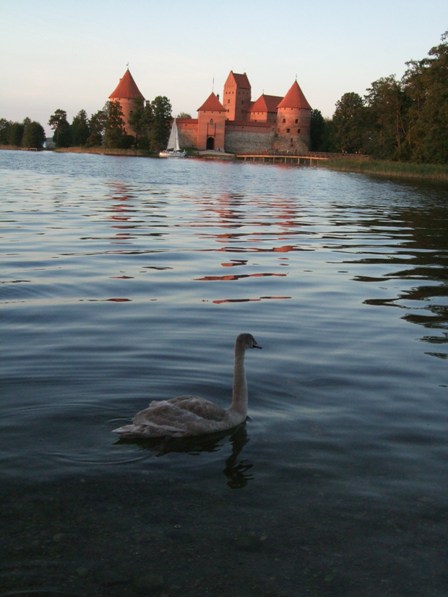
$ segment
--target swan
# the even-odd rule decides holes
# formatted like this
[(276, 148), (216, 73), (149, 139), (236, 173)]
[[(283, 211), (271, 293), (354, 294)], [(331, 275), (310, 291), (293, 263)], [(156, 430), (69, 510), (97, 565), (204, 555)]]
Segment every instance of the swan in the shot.
[(195, 436), (229, 430), (244, 422), (247, 416), (248, 394), (244, 362), (245, 352), (248, 348), (262, 348), (250, 333), (242, 333), (236, 337), (234, 352), (234, 372), (232, 401), (229, 408), (223, 409), (207, 399), (190, 395), (180, 396), (166, 400), (154, 400), (150, 402), (149, 406), (135, 415), (131, 424), (122, 426), (112, 430), (122, 438), (136, 439), (141, 438), (158, 438), (169, 437), (178, 438)]

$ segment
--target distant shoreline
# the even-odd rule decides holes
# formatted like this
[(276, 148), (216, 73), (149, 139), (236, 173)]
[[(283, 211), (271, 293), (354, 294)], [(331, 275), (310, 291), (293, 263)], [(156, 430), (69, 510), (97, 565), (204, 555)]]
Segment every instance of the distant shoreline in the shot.
[[(377, 176), (385, 178), (393, 178), (405, 180), (436, 182), (448, 183), (448, 165), (442, 164), (425, 164), (406, 162), (396, 162), (380, 160), (369, 158), (361, 160), (357, 156), (322, 160), (317, 167), (344, 172), (350, 172)], [(44, 151), (50, 151), (56, 153), (76, 153), (113, 156), (120, 157), (145, 157), (158, 159), (157, 155), (144, 150), (128, 149), (109, 149), (102, 147), (74, 147), (51, 149), (36, 149), (19, 147), (7, 145), (0, 145), (0, 150), (27, 151), (39, 152)], [(208, 159), (212, 157), (216, 159), (223, 159), (227, 161), (231, 158), (230, 154), (217, 154), (209, 155), (205, 152), (200, 152), (191, 155), (200, 159)]]
[(44, 148), (40, 149), (29, 148), (7, 145), (0, 145), (0, 150), (21, 151), (41, 152), (64, 153), (79, 153), (88, 154), (135, 157), (158, 157), (144, 150), (124, 149), (115, 148), (113, 149), (109, 149), (101, 147), (73, 147), (49, 149)]
[(417, 181), (439, 182), (448, 183), (448, 165), (444, 164), (431, 164), (407, 162), (396, 162), (381, 160), (370, 159), (362, 160), (353, 159), (347, 157), (340, 159), (331, 159), (321, 165), (325, 168), (345, 172), (350, 172), (378, 176), (385, 178), (392, 178)]

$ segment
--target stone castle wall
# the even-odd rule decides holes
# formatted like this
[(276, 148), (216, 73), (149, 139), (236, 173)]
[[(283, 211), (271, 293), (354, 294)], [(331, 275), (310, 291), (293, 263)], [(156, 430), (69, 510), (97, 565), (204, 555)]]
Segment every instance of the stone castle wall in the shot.
[(235, 124), (226, 122), (225, 146), (225, 150), (230, 153), (263, 153), (271, 150), (275, 137), (275, 126), (263, 123), (259, 123)]
[(297, 137), (293, 137), (278, 135), (274, 140), (273, 144), (271, 149), (275, 152), (292, 154), (299, 155), (309, 152), (309, 146), (303, 138), (299, 136)]

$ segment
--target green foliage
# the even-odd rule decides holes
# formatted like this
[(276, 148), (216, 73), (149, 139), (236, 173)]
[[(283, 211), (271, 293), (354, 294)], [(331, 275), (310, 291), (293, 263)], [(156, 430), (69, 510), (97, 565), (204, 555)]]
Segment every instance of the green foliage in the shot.
[(24, 122), (24, 130), (22, 140), (22, 146), (26, 148), (42, 149), (45, 141), (46, 137), (44, 129), (40, 123), (26, 119)]
[(71, 134), (72, 142), (74, 146), (82, 146), (86, 145), (90, 133), (89, 129), (89, 125), (86, 111), (82, 109), (78, 113), (73, 119), (71, 126)]
[(43, 148), (46, 136), (45, 135), (45, 131), (41, 124), (26, 117), (22, 123), (9, 121), (3, 118), (0, 119), (0, 145), (10, 145), (16, 147), (39, 149)]
[(22, 140), (24, 131), (24, 127), (23, 123), (11, 122), (8, 131), (8, 139), (7, 144), (19, 147), (22, 145)]
[(336, 110), (331, 123), (334, 135), (334, 150), (352, 153), (363, 152), (380, 159), (447, 164), (448, 157), (448, 32), (441, 37), (441, 43), (430, 50), (428, 56), (422, 60), (408, 62), (406, 72), (400, 82), (392, 75), (379, 79), (371, 84), (364, 98), (354, 93), (345, 93), (336, 105)]
[(154, 121), (152, 109), (150, 102), (147, 102), (146, 105), (137, 104), (131, 114), (130, 119), (130, 124), (134, 130), (135, 134), (135, 143), (138, 148), (147, 150), (150, 149), (150, 139), (151, 129)]
[(172, 120), (172, 107), (169, 99), (165, 96), (157, 96), (150, 104), (153, 118), (149, 136), (149, 142), (150, 150), (154, 151), (158, 151), (166, 147), (168, 141)]
[(366, 147), (367, 152), (377, 158), (401, 160), (406, 154), (406, 111), (408, 104), (408, 99), (403, 89), (403, 85), (392, 76), (379, 79), (373, 83), (366, 96), (367, 114), (366, 124), (369, 132), (369, 141)]
[(333, 123), (336, 147), (336, 150), (343, 153), (358, 153), (363, 152), (364, 148), (365, 124), (366, 111), (363, 99), (357, 94), (353, 92), (348, 92), (343, 95), (336, 105), (336, 110), (333, 119)]
[[(130, 116), (129, 123), (135, 133), (135, 137), (126, 133), (126, 125), (120, 103), (116, 101), (108, 101), (103, 109), (96, 112), (88, 120), (86, 111), (82, 109), (73, 119), (71, 125), (67, 119), (67, 112), (59, 108), (50, 116), (48, 124), (54, 130), (53, 139), (57, 147), (83, 146), (92, 147), (102, 146), (108, 149), (121, 149), (138, 148), (146, 151), (157, 152), (166, 146), (172, 121), (170, 100), (165, 96), (158, 96), (151, 102), (147, 102), (145, 107), (137, 101)], [(30, 147), (39, 146), (42, 130), (28, 119), (25, 123), (13, 123), (1, 117), (0, 122), (0, 144), (19, 146), (25, 145)]]
[(106, 115), (104, 131), (104, 146), (107, 148), (121, 148), (128, 144), (129, 147), (129, 141), (126, 136), (124, 116), (119, 101), (107, 101), (104, 111)]
[(410, 105), (408, 113), (408, 137), (412, 159), (423, 162), (448, 163), (448, 31), (442, 37), (442, 43), (432, 48), (429, 52), (429, 57), (417, 62), (408, 62), (408, 70), (405, 74), (404, 79), (405, 88), (410, 100)]
[(310, 135), (310, 151), (323, 152), (334, 151), (333, 132), (333, 126), (332, 122), (325, 119), (324, 118), (319, 110), (315, 109), (311, 112)]
[(344, 157), (327, 160), (323, 165), (324, 167), (342, 171), (358, 172), (366, 174), (407, 179), (413, 179), (448, 182), (448, 166), (440, 164), (428, 164), (409, 162), (402, 162), (355, 157)]
[(103, 139), (104, 130), (106, 125), (107, 116), (105, 110), (99, 110), (90, 117), (89, 124), (89, 134), (86, 140), (86, 145), (89, 147), (93, 147), (102, 145)]
[(8, 144), (8, 138), (9, 128), (11, 124), (11, 122), (1, 117), (0, 122), (0, 145), (4, 145)]
[(325, 122), (320, 110), (314, 109), (311, 114), (310, 131), (310, 147), (311, 151), (322, 151), (322, 144), (325, 126)]
[(71, 133), (71, 129), (70, 125), (67, 120), (67, 112), (61, 109), (57, 109), (54, 113), (50, 118), (48, 122), (49, 126), (54, 130), (53, 140), (57, 147), (67, 147), (71, 146), (72, 142)]
[(130, 118), (130, 123), (134, 130), (136, 136), (135, 140), (137, 148), (148, 150), (152, 152), (157, 152), (166, 146), (168, 139), (172, 120), (171, 109), (171, 104), (168, 98), (164, 96), (158, 96), (153, 101), (147, 102), (145, 106), (137, 105), (133, 111)]

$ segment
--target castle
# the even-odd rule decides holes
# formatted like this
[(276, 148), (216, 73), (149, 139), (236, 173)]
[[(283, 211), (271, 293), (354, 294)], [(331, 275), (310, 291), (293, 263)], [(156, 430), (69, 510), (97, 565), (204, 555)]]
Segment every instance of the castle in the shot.
[[(228, 76), (224, 85), (223, 102), (213, 91), (198, 109), (197, 118), (178, 118), (177, 122), (181, 147), (199, 150), (213, 150), (234, 153), (254, 153), (285, 152), (297, 154), (309, 151), (311, 108), (296, 79), (284, 97), (263, 94), (254, 102), (251, 98), (251, 86), (246, 73), (238, 74), (231, 71)], [(128, 68), (109, 98), (120, 103), (124, 116), (127, 133), (134, 134), (129, 122), (130, 114), (136, 104), (143, 105), (144, 99)]]

